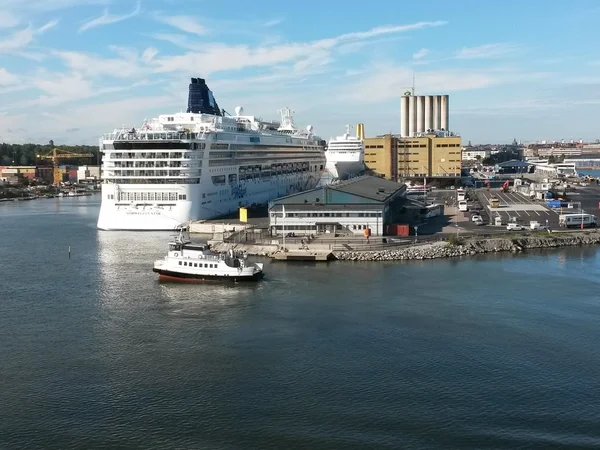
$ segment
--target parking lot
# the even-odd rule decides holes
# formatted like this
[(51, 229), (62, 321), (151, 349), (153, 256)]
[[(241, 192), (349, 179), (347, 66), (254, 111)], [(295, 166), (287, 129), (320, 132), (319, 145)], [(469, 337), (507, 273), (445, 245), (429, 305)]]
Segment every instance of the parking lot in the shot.
[[(493, 190), (481, 190), (477, 192), (477, 196), (489, 218), (491, 224), (497, 216), (501, 216), (504, 225), (511, 220), (515, 220), (527, 226), (530, 221), (536, 221), (551, 228), (558, 228), (558, 221), (560, 210), (548, 209), (543, 202), (533, 200), (522, 194), (514, 192), (505, 193)], [(492, 197), (498, 198), (500, 204), (499, 208), (491, 208), (490, 201)]]

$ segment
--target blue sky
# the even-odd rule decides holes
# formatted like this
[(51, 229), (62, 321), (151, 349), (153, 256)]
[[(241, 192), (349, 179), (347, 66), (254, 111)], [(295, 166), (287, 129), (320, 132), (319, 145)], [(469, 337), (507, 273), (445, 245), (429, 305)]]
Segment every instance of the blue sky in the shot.
[(119, 126), (139, 126), (143, 120), (159, 114), (185, 110), (189, 77), (205, 77), (221, 107), (231, 112), (240, 104), (248, 114), (277, 119), (277, 110), (287, 105), (296, 111), (297, 124), (311, 124), (324, 139), (342, 133), (346, 124), (364, 123), (367, 136), (400, 131), (399, 98), (415, 77), (417, 94), (450, 94), (450, 128), (472, 143), (564, 139), (600, 139), (597, 123), (600, 101), (600, 59), (596, 19), (600, 12), (600, 3), (593, 1), (550, 2), (540, 0), (489, 2), (471, 0), (412, 2), (383, 0), (371, 3), (338, 0), (291, 2), (271, 1), (103, 0), (0, 0), (0, 142), (96, 143), (101, 134)]

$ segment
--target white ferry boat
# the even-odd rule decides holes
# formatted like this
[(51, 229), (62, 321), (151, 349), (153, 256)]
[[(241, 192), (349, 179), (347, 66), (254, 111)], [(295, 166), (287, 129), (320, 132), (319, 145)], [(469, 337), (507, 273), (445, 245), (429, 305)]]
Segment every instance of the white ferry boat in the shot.
[(225, 254), (212, 254), (207, 245), (195, 245), (181, 236), (169, 244), (168, 254), (163, 259), (155, 261), (153, 271), (159, 274), (159, 279), (175, 281), (201, 281), (220, 280), (243, 281), (257, 281), (264, 277), (263, 263), (248, 263), (246, 257), (234, 254), (233, 250)]
[(329, 140), (327, 149), (325, 153), (326, 159), (326, 169), (327, 173), (323, 176), (330, 178), (333, 181), (342, 180), (356, 176), (365, 171), (364, 156), (364, 142), (360, 137), (351, 135), (350, 130), (351, 126), (346, 125), (346, 133), (342, 135)]
[(103, 154), (102, 171), (102, 200), (97, 227), (104, 230), (173, 230), (185, 225), (192, 220), (214, 219), (235, 212), (241, 207), (264, 204), (275, 198), (314, 188), (320, 179), (325, 167), (324, 142), (314, 135), (312, 125), (301, 131), (294, 126), (293, 112), (286, 108), (281, 111), (281, 122), (270, 122), (244, 113), (242, 107), (236, 107), (234, 116), (229, 115), (219, 107), (204, 80), (193, 78), (190, 85), (187, 112), (163, 115), (145, 122), (139, 129), (117, 129), (101, 138), (100, 147)]

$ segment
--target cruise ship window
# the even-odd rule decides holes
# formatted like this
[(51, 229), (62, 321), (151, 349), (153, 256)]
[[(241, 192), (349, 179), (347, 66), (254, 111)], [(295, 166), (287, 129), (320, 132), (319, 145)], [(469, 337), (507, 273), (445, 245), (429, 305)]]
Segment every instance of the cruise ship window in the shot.
[(198, 267), (198, 263), (194, 263), (194, 267)]
[(179, 265), (182, 265), (182, 261), (179, 261)]

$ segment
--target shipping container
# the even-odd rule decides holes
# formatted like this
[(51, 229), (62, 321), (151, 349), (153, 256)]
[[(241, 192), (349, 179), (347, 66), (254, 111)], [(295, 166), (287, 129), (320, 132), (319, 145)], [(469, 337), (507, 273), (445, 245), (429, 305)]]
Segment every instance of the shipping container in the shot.
[(396, 230), (396, 236), (409, 236), (410, 234), (410, 226), (405, 224), (397, 224), (396, 226), (395, 224)]

